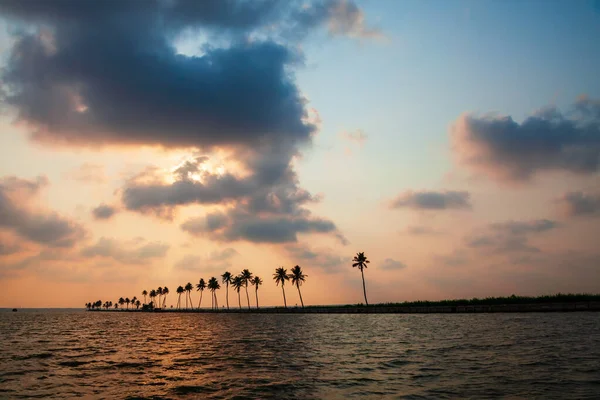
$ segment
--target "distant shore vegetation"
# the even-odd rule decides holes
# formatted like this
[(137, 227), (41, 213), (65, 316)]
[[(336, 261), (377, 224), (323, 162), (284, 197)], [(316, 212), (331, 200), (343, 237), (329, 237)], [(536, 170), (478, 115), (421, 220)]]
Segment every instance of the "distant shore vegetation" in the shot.
[[(358, 268), (361, 272), (363, 295), (366, 303), (341, 305), (313, 305), (306, 308), (318, 308), (381, 307), (418, 307), (507, 305), (530, 304), (569, 303), (600, 301), (600, 294), (566, 294), (560, 293), (552, 295), (533, 296), (521, 296), (513, 295), (506, 297), (494, 297), (429, 301), (424, 300), (399, 302), (380, 303), (369, 306), (364, 274), (364, 270), (370, 262), (363, 252), (358, 252), (352, 260), (352, 267)], [(263, 280), (247, 269), (243, 269), (238, 275), (234, 275), (227, 271), (222, 274), (220, 278), (212, 277), (206, 281), (201, 277), (196, 285), (189, 282), (176, 288), (177, 302), (175, 308), (172, 304), (169, 309), (184, 310), (194, 310), (193, 291), (199, 292), (198, 304), (196, 310), (200, 310), (202, 306), (203, 293), (206, 289), (211, 292), (211, 310), (219, 310), (217, 292), (221, 287), (221, 282), (225, 287), (225, 305), (221, 308), (230, 310), (229, 295), (229, 285), (237, 294), (239, 310), (243, 308), (252, 309), (248, 287), (254, 286), (254, 308), (259, 309), (259, 298), (258, 293), (259, 287), (263, 284)], [(141, 291), (143, 302), (135, 296), (130, 297), (121, 297), (116, 302), (99, 300), (86, 303), (85, 306), (88, 310), (117, 309), (148, 311), (168, 310), (167, 297), (170, 292), (167, 286), (154, 289)], [(301, 288), (308, 278), (300, 266), (296, 265), (289, 271), (283, 267), (277, 267), (272, 277), (276, 286), (281, 287), (284, 308), (288, 308), (284, 283), (289, 282), (297, 289), (301, 307), (305, 308)], [(243, 288), (246, 300), (243, 306), (241, 293)], [(183, 294), (185, 299), (180, 299)]]

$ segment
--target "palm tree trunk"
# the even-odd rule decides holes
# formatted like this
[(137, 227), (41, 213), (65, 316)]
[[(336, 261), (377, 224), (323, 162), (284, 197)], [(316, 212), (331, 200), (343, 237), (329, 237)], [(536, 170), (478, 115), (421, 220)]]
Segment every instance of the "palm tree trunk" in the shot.
[(146, 304), (147, 300), (146, 302), (147, 298), (146, 300), (146, 295), (144, 295), (144, 304)]
[(202, 298), (203, 294), (203, 291), (201, 291), (201, 295), (199, 301), (198, 309), (200, 309), (201, 305)]
[(180, 309), (181, 303), (180, 296), (181, 298), (181, 293), (179, 293), (178, 296), (177, 309)]
[(284, 301), (284, 307), (287, 308), (287, 306), (285, 292), (283, 284), (282, 285), (282, 289)]
[(362, 268), (361, 267), (361, 272), (363, 284), (363, 289), (364, 295), (366, 306), (368, 306), (368, 304), (366, 292), (365, 282), (364, 277), (364, 273)]
[(248, 309), (250, 309), (249, 297), (248, 292), (248, 283), (247, 281), (245, 287), (247, 298)]
[(191, 296), (191, 291), (189, 291), (188, 294), (190, 302), (190, 307), (192, 311), (193, 309), (193, 302)]
[(218, 300), (216, 294), (216, 292), (213, 292), (214, 299), (215, 303), (215, 310), (218, 311)]
[(258, 285), (256, 288), (256, 305), (257, 309), (259, 308), (258, 295)]
[(163, 300), (163, 308), (166, 308), (166, 297), (167, 299), (166, 294)]
[(302, 297), (300, 289), (298, 284), (297, 283), (297, 288), (299, 293), (299, 297), (300, 297), (302, 308), (304, 308), (303, 300)]
[(240, 310), (242, 308), (241, 305), (241, 300), (240, 293), (238, 290), (238, 301)]
[(228, 294), (228, 290), (229, 282), (226, 282), (226, 299), (227, 309), (229, 310)]

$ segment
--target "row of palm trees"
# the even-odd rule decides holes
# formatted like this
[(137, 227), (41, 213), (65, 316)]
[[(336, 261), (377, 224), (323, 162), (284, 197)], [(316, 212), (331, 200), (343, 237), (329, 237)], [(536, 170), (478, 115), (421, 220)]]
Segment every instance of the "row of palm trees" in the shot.
[[(255, 286), (256, 308), (259, 308), (258, 293), (259, 286), (263, 283), (262, 279), (247, 269), (243, 269), (238, 275), (234, 276), (228, 271), (221, 275), (221, 281), (226, 287), (226, 305), (229, 310), (229, 298), (228, 293), (230, 284), (238, 295), (238, 306), (242, 309), (240, 289), (245, 288), (248, 309), (251, 309), (248, 289), (249, 285)], [(300, 288), (308, 276), (304, 274), (300, 266), (296, 265), (289, 272), (283, 267), (276, 268), (273, 278), (277, 286), (281, 286), (283, 295), (284, 307), (287, 308), (287, 303), (285, 291), (285, 282), (291, 281), (292, 286), (297, 288), (302, 308), (305, 308)], [(143, 290), (144, 302), (144, 307), (155, 308), (166, 308), (166, 300), (170, 290), (165, 286), (152, 291)], [(215, 311), (218, 307), (216, 292), (221, 288), (218, 278), (212, 277), (206, 282), (202, 277), (196, 285), (196, 291), (200, 292), (198, 307), (200, 310), (204, 291), (206, 289), (211, 290), (211, 308)], [(177, 310), (182, 308), (181, 296), (185, 293), (185, 309), (194, 308), (191, 293), (195, 286), (189, 282), (184, 286), (180, 286), (175, 290), (178, 295)], [(352, 261), (352, 267), (357, 267), (361, 272), (365, 302), (368, 305), (364, 275), (364, 270), (370, 262), (363, 252), (358, 252)], [(143, 304), (134, 296), (131, 300), (127, 298), (120, 298), (114, 305), (115, 309), (124, 304), (128, 310), (130, 303), (138, 309)], [(88, 309), (104, 308), (109, 309), (114, 303), (106, 302), (98, 301), (85, 304)], [(147, 304), (147, 297), (150, 297), (151, 302)], [(158, 301), (154, 300), (158, 297)]]

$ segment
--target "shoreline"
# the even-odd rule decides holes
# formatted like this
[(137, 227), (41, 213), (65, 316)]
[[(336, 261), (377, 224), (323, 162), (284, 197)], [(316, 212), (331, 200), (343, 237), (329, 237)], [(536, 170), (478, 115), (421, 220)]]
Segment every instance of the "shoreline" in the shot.
[(180, 310), (174, 309), (141, 310), (133, 309), (94, 309), (86, 311), (96, 312), (173, 313), (230, 313), (239, 314), (243, 313), (250, 314), (433, 314), (499, 313), (557, 312), (600, 312), (600, 301), (584, 302), (525, 304), (472, 305), (456, 306), (383, 306), (376, 305), (370, 306), (309, 306), (305, 308), (295, 307), (285, 308), (281, 307), (247, 308), (237, 308), (213, 310), (207, 309)]

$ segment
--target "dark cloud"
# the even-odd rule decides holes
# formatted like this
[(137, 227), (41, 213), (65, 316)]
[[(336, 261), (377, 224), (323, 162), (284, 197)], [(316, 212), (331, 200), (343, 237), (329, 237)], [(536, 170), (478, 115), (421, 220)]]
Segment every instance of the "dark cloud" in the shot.
[(427, 210), (460, 209), (471, 209), (470, 194), (465, 191), (421, 191), (417, 192), (411, 191), (405, 191), (391, 201), (391, 208), (399, 208), (406, 207), (414, 209)]
[(586, 216), (600, 216), (600, 194), (580, 191), (572, 191), (564, 194), (557, 202), (563, 214), (569, 217)]
[(47, 179), (41, 176), (34, 181), (25, 180), (14, 177), (0, 178), (0, 229), (6, 229), (25, 239), (41, 244), (54, 247), (70, 247), (86, 236), (85, 230), (81, 225), (62, 216), (55, 212), (36, 209), (31, 203), (33, 199), (41, 188), (47, 184)]
[(378, 267), (379, 269), (386, 270), (400, 270), (406, 268), (406, 264), (405, 264), (401, 262), (390, 258), (386, 258)]
[(340, 256), (331, 250), (326, 248), (322, 249), (312, 249), (305, 245), (301, 244), (287, 245), (285, 249), (292, 263), (313, 268), (319, 268), (328, 273), (332, 273), (339, 272), (344, 266), (348, 267), (351, 266), (351, 257), (344, 257)]
[(165, 256), (170, 246), (164, 243), (158, 242), (151, 242), (136, 246), (132, 244), (124, 243), (114, 239), (102, 237), (98, 240), (96, 244), (86, 247), (81, 250), (81, 255), (90, 258), (98, 257), (105, 258), (109, 258), (125, 264), (145, 264)]
[(584, 175), (598, 172), (600, 165), (600, 102), (586, 97), (580, 97), (568, 113), (563, 113), (552, 107), (548, 107), (527, 118), (521, 123), (517, 123), (509, 116), (479, 117), (472, 115), (463, 115), (455, 122), (452, 132), (453, 149), (459, 161), (463, 164), (496, 179), (517, 182), (527, 181), (539, 172), (550, 171), (566, 171), (577, 174)]
[(97, 220), (104, 220), (109, 219), (118, 211), (115, 207), (103, 204), (102, 204), (92, 210), (93, 217)]
[(500, 254), (520, 252), (529, 253), (537, 253), (541, 250), (529, 244), (529, 240), (530, 236), (540, 234), (557, 228), (558, 224), (554, 221), (542, 219), (541, 220), (521, 221), (510, 221), (490, 224), (482, 233), (468, 236), (465, 241), (467, 247)]
[(186, 271), (203, 272), (201, 271), (210, 272), (223, 271), (231, 267), (231, 262), (232, 258), (239, 254), (235, 249), (231, 248), (224, 248), (226, 249), (214, 251), (204, 257), (196, 255), (187, 255), (177, 262), (174, 266), (177, 269)]

